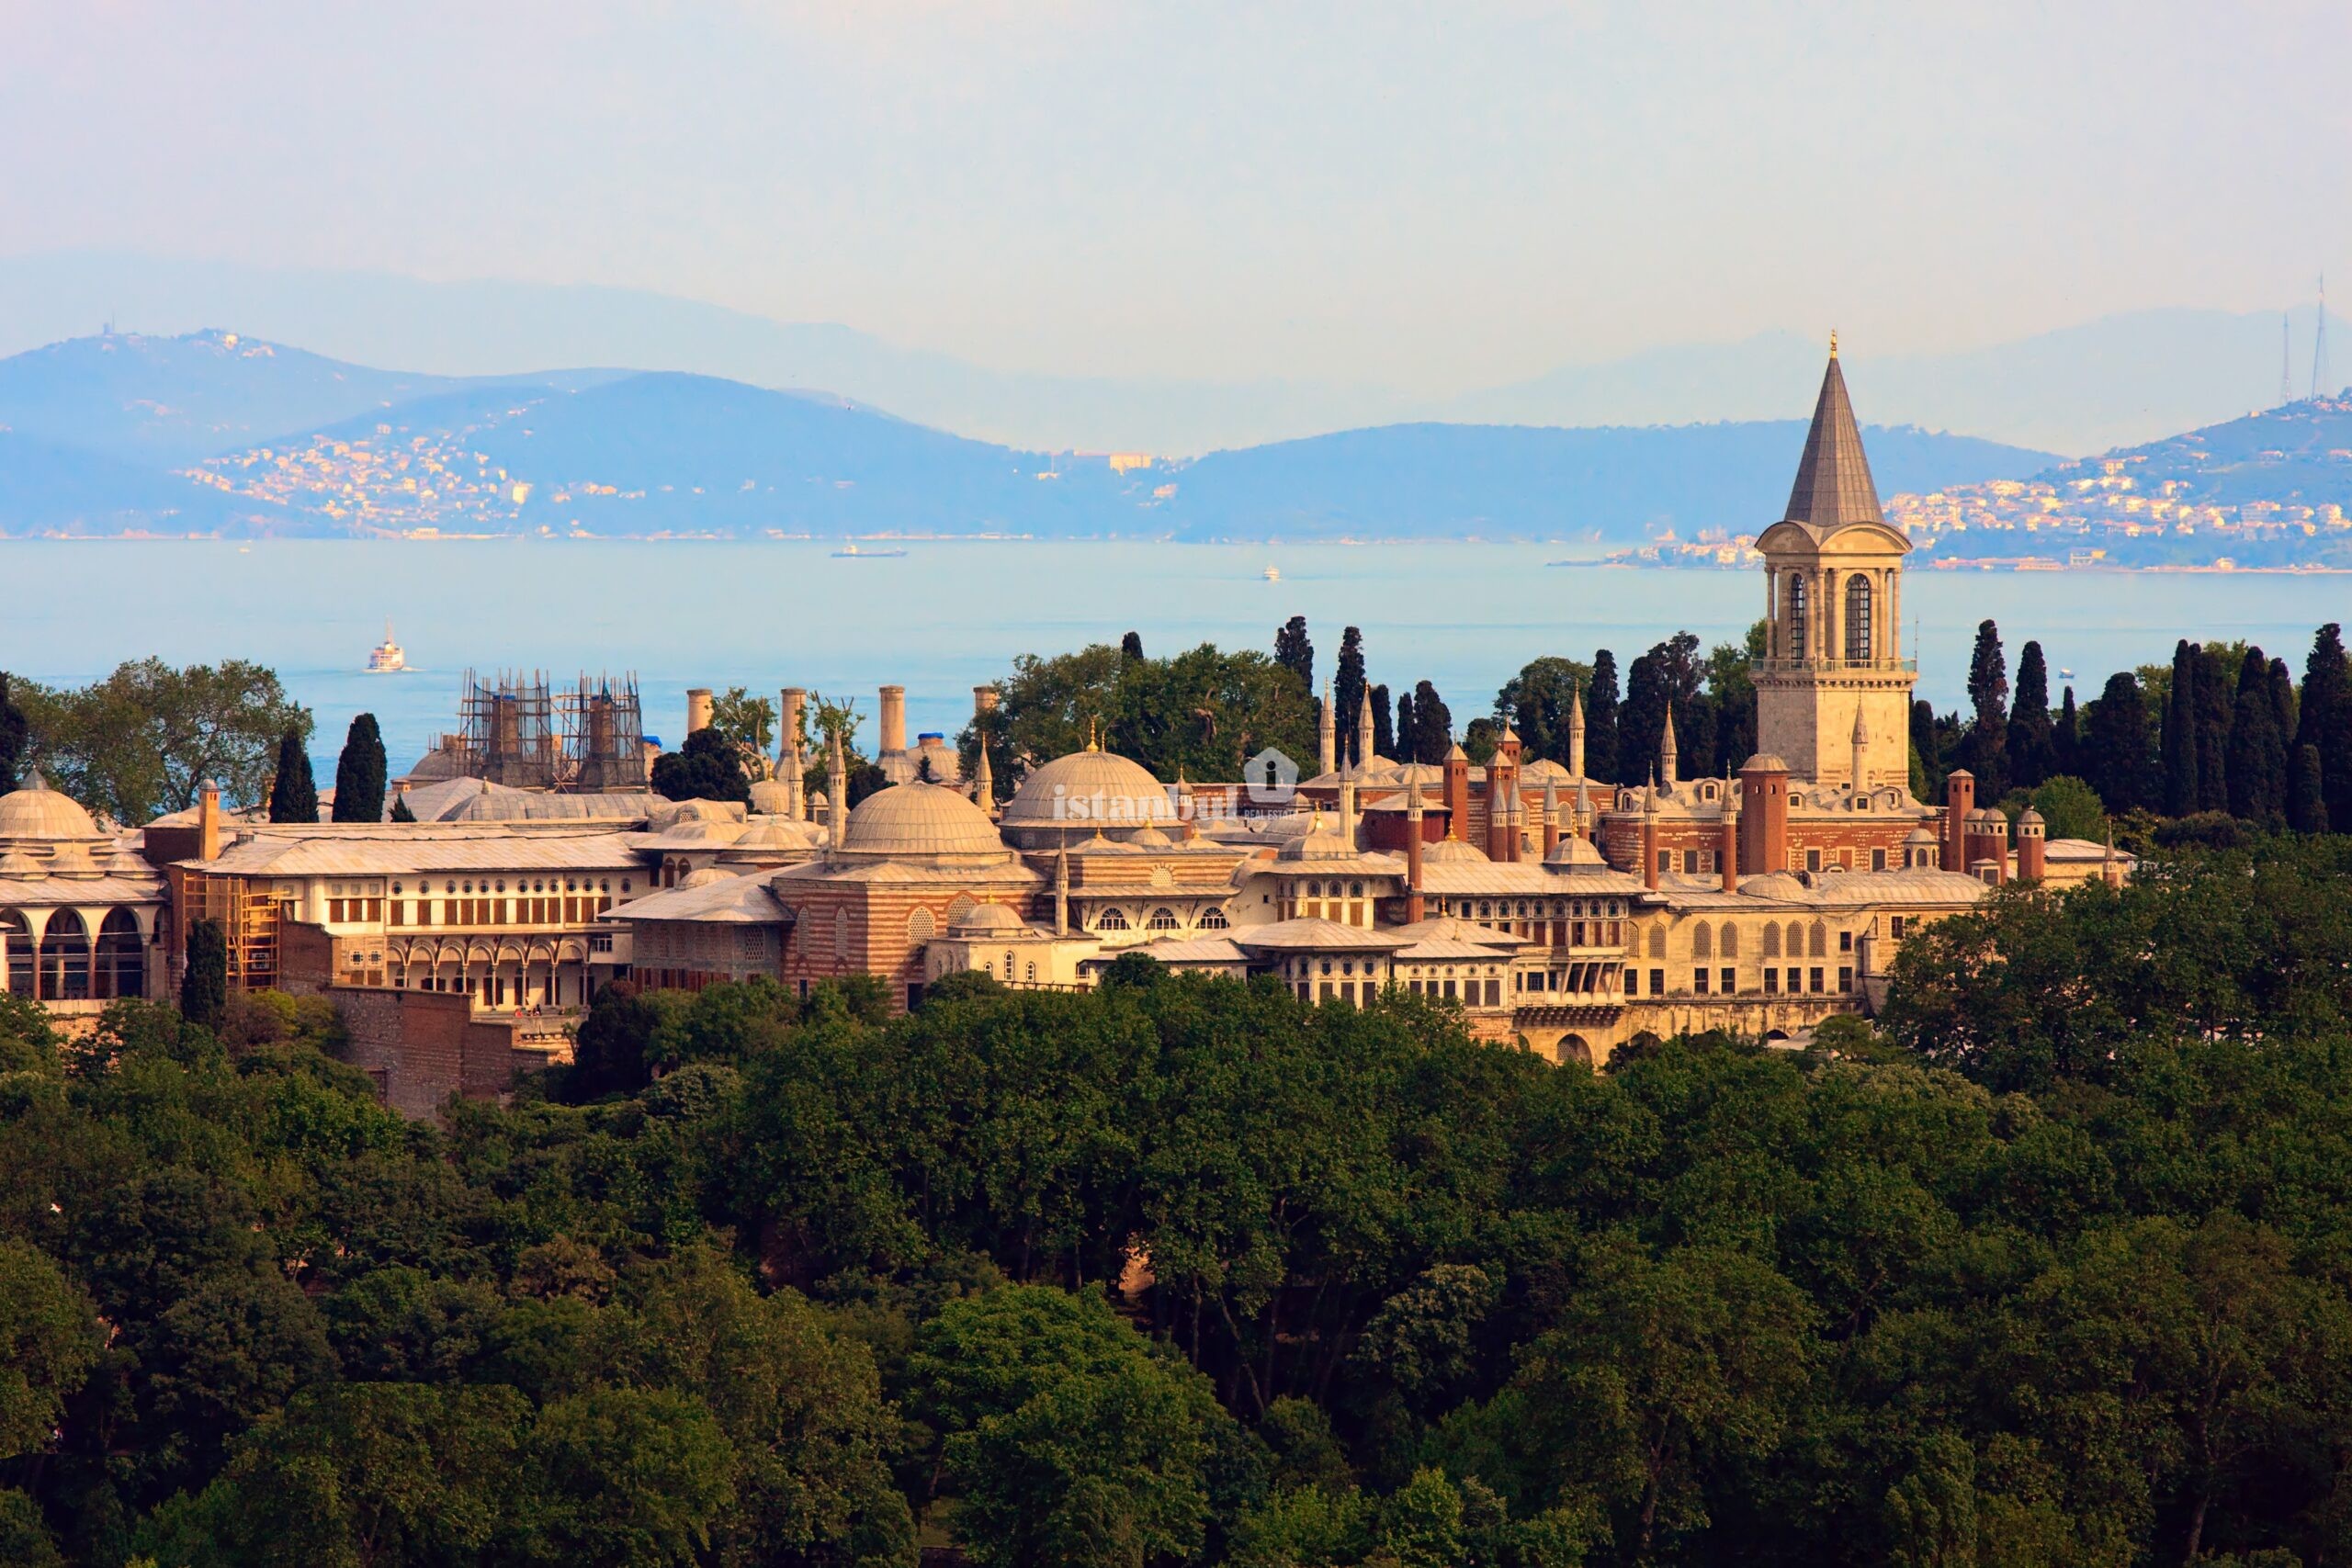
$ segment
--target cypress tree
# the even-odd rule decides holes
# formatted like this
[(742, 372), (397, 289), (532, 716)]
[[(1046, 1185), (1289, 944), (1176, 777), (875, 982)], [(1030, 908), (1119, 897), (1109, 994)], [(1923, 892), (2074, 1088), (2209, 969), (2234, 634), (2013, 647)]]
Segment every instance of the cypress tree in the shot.
[(1307, 624), (1305, 615), (1293, 615), (1277, 632), (1274, 647), (1274, 659), (1277, 663), (1295, 673), (1304, 686), (1311, 693), (1315, 692), (1314, 672), (1314, 650), (1308, 636)]
[(313, 776), (300, 728), (289, 728), (281, 738), (268, 804), (269, 820), (274, 823), (315, 823), (318, 819), (318, 806)]
[(389, 820), (398, 823), (413, 823), (417, 819), (409, 805), (405, 794), (395, 797), (389, 815)]
[(2290, 782), (2287, 810), (2290, 826), (2299, 832), (2312, 833), (2325, 830), (2327, 824), (2322, 761), (2317, 746), (2307, 744), (2296, 748), (2296, 761)]
[(2207, 811), (2228, 811), (2230, 805), (2228, 758), (2231, 728), (2234, 714), (2237, 671), (2222, 646), (2211, 644), (2202, 649), (2195, 661), (2194, 698), (2197, 707), (2198, 773), (2199, 779), (2198, 809)]
[(2080, 776), (2078, 760), (2081, 744), (2079, 719), (2075, 693), (2069, 684), (2064, 690), (2060, 711), (2052, 734), (2053, 766), (2058, 774)]
[(1591, 690), (1587, 696), (1587, 774), (1600, 782), (1625, 782), (1619, 762), (1619, 725), (1620, 688), (1617, 666), (1611, 650), (1601, 649), (1593, 656)]
[(1940, 744), (1931, 704), (1924, 699), (1917, 699), (1911, 705), (1909, 716), (1910, 746), (1919, 771), (1920, 800), (1932, 801), (1940, 798), (1945, 774)]
[(360, 713), (352, 721), (338, 762), (331, 820), (338, 822), (370, 822), (381, 820), (389, 765), (378, 722), (371, 713)]
[(1412, 692), (1399, 693), (1396, 698), (1395, 719), (1396, 743), (1400, 749), (1390, 753), (1400, 761), (1408, 762), (1418, 761), (1419, 755), (1417, 722), (1414, 716)]
[(2165, 773), (2164, 810), (2167, 816), (2181, 817), (2196, 813), (2199, 803), (2198, 712), (2196, 702), (2199, 649), (2184, 638), (2177, 642), (2163, 730), (2163, 755)]
[(2052, 743), (2052, 728), (2048, 694), (2048, 675), (2043, 651), (2038, 641), (2030, 639), (2021, 649), (2013, 705), (2008, 720), (2007, 749), (2011, 788), (2034, 789), (2055, 772)]
[(2270, 685), (2268, 660), (2258, 647), (2249, 647), (2242, 658), (2235, 693), (2227, 764), (2231, 812), (2241, 818), (2260, 822), (2282, 813), (2287, 784), (2285, 739), (2278, 731), (2274, 696)]
[(2283, 755), (2287, 758), (2286, 772), (2291, 775), (2298, 719), (2298, 702), (2291, 672), (2284, 659), (2274, 658), (2269, 660), (2267, 682), (2271, 696), (2275, 723)]
[(1450, 710), (1430, 682), (1423, 681), (1417, 683), (1413, 703), (1415, 735), (1413, 760), (1419, 762), (1434, 765), (1442, 763), (1453, 743)]
[(1357, 763), (1357, 716), (1359, 705), (1366, 691), (1365, 668), (1361, 630), (1353, 626), (1344, 628), (1333, 693), (1337, 734), (1337, 757), (1342, 766)]
[(16, 705), (10, 693), (10, 676), (5, 671), (0, 671), (0, 793), (16, 790), (19, 783), (19, 773), (28, 739), (28, 724), (22, 712)]
[(1644, 783), (1656, 775), (1668, 699), (1668, 675), (1655, 651), (1637, 656), (1628, 668), (1626, 695), (1618, 714), (1619, 766), (1628, 782)]
[(2090, 707), (2085, 724), (2085, 760), (2088, 766), (2087, 779), (2111, 816), (2124, 814), (2145, 805), (2152, 756), (2152, 739), (2145, 699), (2135, 675), (2125, 671), (2110, 675), (2099, 698)]
[(2298, 747), (2309, 746), (2318, 753), (2322, 769), (2323, 796), (2332, 831), (2352, 832), (2352, 671), (2338, 623), (2328, 623), (2318, 629), (2307, 660), (2301, 696), (2296, 736)]
[(1139, 632), (1130, 629), (1123, 637), (1121, 647), (1122, 657), (1125, 660), (1141, 660), (1146, 657)]
[(217, 919), (197, 919), (188, 925), (179, 1002), (181, 1013), (188, 1021), (217, 1029), (225, 1009), (227, 993), (227, 947), (224, 929)]
[(1384, 684), (1374, 684), (1370, 691), (1374, 725), (1374, 745), (1376, 754), (1393, 759), (1396, 758), (1396, 740), (1388, 688)]
[(2006, 734), (2008, 685), (2005, 660), (1996, 624), (1989, 618), (1980, 623), (1971, 660), (1968, 690), (1974, 714), (1963, 748), (1964, 763), (1975, 776), (1977, 797), (1981, 802), (1997, 800), (2007, 792), (2008, 763)]

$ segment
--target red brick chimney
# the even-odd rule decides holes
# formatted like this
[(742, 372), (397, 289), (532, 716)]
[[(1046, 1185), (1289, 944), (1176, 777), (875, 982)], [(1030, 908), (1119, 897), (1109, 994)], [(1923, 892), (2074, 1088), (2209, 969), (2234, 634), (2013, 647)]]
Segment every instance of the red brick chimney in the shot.
[(1944, 868), (1971, 874), (1970, 818), (1975, 807), (1973, 774), (1965, 769), (1956, 769), (1946, 778), (1944, 829)]
[(1750, 758), (1741, 772), (1743, 806), (1747, 820), (1738, 843), (1740, 874), (1755, 875), (1788, 867), (1788, 771), (1786, 762), (1777, 756), (1760, 753)]

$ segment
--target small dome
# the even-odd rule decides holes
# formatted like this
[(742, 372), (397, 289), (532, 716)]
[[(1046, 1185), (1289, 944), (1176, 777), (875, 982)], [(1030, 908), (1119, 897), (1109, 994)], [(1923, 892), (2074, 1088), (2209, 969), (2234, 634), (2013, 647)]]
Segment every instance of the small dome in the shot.
[(1351, 858), (1356, 852), (1354, 845), (1331, 828), (1319, 825), (1308, 832), (1287, 840), (1277, 852), (1277, 858), (1283, 861), (1330, 860)]
[(759, 851), (787, 852), (806, 850), (815, 846), (816, 835), (809, 825), (783, 818), (771, 817), (755, 823), (730, 844), (728, 854)]
[(15, 839), (38, 840), (87, 839), (101, 836), (90, 813), (67, 795), (50, 788), (37, 771), (29, 774), (25, 786), (0, 796), (0, 840)]
[(1423, 852), (1423, 863), (1487, 863), (1490, 858), (1485, 852), (1464, 840), (1447, 838), (1427, 845)]
[(0, 878), (22, 880), (36, 880), (45, 878), (49, 874), (47, 865), (20, 849), (12, 848), (0, 854)]
[(775, 816), (786, 813), (789, 806), (789, 791), (786, 785), (775, 779), (761, 779), (750, 785), (751, 809), (755, 814)]
[(2017, 825), (2020, 828), (2030, 826), (2039, 828), (2044, 826), (2044, 819), (2037, 810), (2030, 806), (2021, 813)]
[(95, 879), (105, 874), (94, 859), (87, 845), (79, 841), (67, 840), (57, 843), (51, 854), (48, 869), (51, 875), (64, 878)]
[(680, 878), (676, 886), (681, 888), (689, 888), (704, 886), (730, 880), (732, 874), (714, 865), (700, 868), (691, 872)]
[(1913, 829), (1905, 840), (1908, 845), (1934, 846), (1939, 840), (1937, 835), (1923, 824)]
[(1534, 786), (1538, 788), (1548, 782), (1565, 785), (1574, 782), (1574, 777), (1564, 765), (1549, 759), (1536, 759), (1524, 764), (1521, 770), (1521, 778), (1523, 785)]
[(1173, 841), (1157, 827), (1147, 826), (1132, 835), (1127, 841), (1133, 846), (1140, 850), (1161, 850), (1173, 848)]
[(1556, 869), (1607, 869), (1607, 863), (1596, 846), (1587, 840), (1572, 833), (1562, 837), (1552, 851), (1544, 856), (1543, 864)]
[(996, 827), (978, 807), (953, 789), (918, 781), (880, 789), (852, 809), (837, 853), (877, 858), (940, 854), (1006, 854)]
[(1176, 811), (1166, 786), (1133, 760), (1098, 750), (1086, 750), (1052, 760), (1032, 772), (1002, 808), (1001, 820), (1006, 827), (1120, 828), (1176, 821)]
[(1016, 912), (1002, 904), (980, 902), (949, 924), (950, 934), (959, 936), (983, 936), (991, 933), (1026, 931), (1026, 923)]
[(1777, 754), (1759, 752), (1751, 756), (1742, 767), (1741, 773), (1756, 772), (1786, 773), (1791, 771), (1788, 762)]

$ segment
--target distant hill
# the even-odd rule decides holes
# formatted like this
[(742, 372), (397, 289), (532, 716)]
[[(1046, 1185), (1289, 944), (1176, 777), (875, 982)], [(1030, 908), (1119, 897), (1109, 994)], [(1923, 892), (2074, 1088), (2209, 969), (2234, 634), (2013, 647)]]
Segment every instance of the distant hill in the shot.
[[(1708, 528), (1746, 531), (1779, 514), (1804, 434), (1801, 421), (1581, 430), (1424, 423), (1384, 426), (1145, 465), (1029, 452), (950, 434), (845, 400), (678, 373), (593, 371), (459, 380), (395, 376), (223, 333), (176, 340), (85, 339), (0, 363), (0, 387), (62, 386), (56, 406), (30, 408), (36, 424), (80, 434), (86, 446), (28, 440), (21, 475), (0, 497), (0, 531), (264, 533), (329, 536), (419, 532), (722, 536), (924, 534), (1269, 539), (1480, 536), (1624, 542)], [(1920, 431), (1881, 429), (1871, 435), (1879, 480), (1889, 491), (2026, 475), (2054, 461), (2050, 454)], [(162, 458), (225, 430), (271, 432), (229, 443), (170, 474)], [(304, 427), (275, 427), (289, 411), (323, 402), (334, 415)]]
[[(823, 389), (924, 423), (1021, 448), (1203, 453), (1408, 420), (1589, 427), (1780, 418), (1810, 397), (1823, 345), (1817, 333), (1771, 333), (1736, 342), (1673, 345), (1617, 357), (1587, 356), (1517, 383), (1451, 395), (1334, 381), (1065, 375), (997, 370), (834, 323), (782, 321), (642, 290), (491, 281), (429, 282), (379, 274), (290, 270), (103, 253), (0, 257), (0, 354), (87, 332), (114, 313), (151, 333), (182, 333), (220, 323), (361, 364), (396, 364), (442, 377), (506, 375), (518, 369), (591, 364), (706, 374), (772, 388)], [(2157, 310), (2123, 313), (1981, 348), (1934, 354), (1884, 354), (1850, 341), (1848, 370), (1860, 409), (1875, 420), (1953, 431), (2074, 456), (2227, 420), (2276, 396), (2280, 319), (2271, 311)], [(2308, 375), (2313, 310), (2305, 305), (2290, 313), (2299, 377)], [(290, 422), (288, 429), (361, 412), (372, 402)], [(2352, 323), (2337, 319), (2336, 342), (2352, 344)]]
[[(1804, 420), (1777, 420), (1671, 427), (1574, 429), (1431, 423), (1380, 427), (1212, 455), (1176, 470), (1166, 513), (1178, 536), (1190, 538), (1444, 537), (1566, 537), (1622, 544), (1672, 531), (1687, 541), (1702, 528), (1750, 534), (1781, 513), (1806, 428)], [(2030, 474), (2045, 460), (2030, 450), (1905, 428), (1869, 428), (1865, 434), (1874, 476), (1883, 494)]]
[(2320, 399), (2301, 400), (2152, 443), (2110, 451), (2100, 458), (2058, 466), (2036, 477), (2058, 483), (2097, 472), (2103, 462), (2121, 462), (2140, 492), (2154, 491), (2169, 481), (2185, 487), (2174, 492), (2178, 500), (2213, 505), (2241, 505), (2249, 501), (2352, 507), (2352, 400)]
[[(0, 360), (0, 426), (40, 440), (131, 461), (173, 466), (467, 386), (465, 378), (385, 371), (334, 359), (237, 333), (204, 330), (178, 336), (114, 333), (66, 340)], [(590, 384), (610, 373), (577, 372), (544, 379), (569, 386)]]

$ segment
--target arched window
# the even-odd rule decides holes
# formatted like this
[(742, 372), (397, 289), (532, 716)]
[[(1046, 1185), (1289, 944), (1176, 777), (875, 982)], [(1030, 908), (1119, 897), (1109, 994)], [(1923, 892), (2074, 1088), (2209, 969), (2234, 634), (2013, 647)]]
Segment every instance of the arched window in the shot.
[(1800, 922), (1792, 919), (1789, 922), (1787, 935), (1787, 955), (1792, 958), (1802, 956), (1804, 950), (1804, 931)]
[(103, 998), (141, 998), (144, 994), (145, 967), (143, 944), (135, 916), (127, 908), (111, 909), (102, 923), (96, 953), (97, 994)]
[(1114, 907), (1103, 909), (1097, 920), (1097, 930), (1124, 931), (1130, 928), (1128, 919), (1122, 910)]
[(1739, 945), (1736, 927), (1727, 921), (1722, 927), (1719, 945), (1721, 955), (1728, 960), (1739, 957)]
[(1213, 907), (1203, 913), (1198, 923), (1202, 930), (1227, 930), (1230, 925), (1223, 908)]
[(1762, 929), (1762, 956), (1769, 958), (1779, 958), (1781, 954), (1781, 931), (1777, 923), (1768, 922)]
[(1648, 935), (1648, 956), (1654, 959), (1663, 959), (1666, 955), (1666, 939), (1663, 926), (1657, 926), (1650, 929)]
[(1849, 578), (1846, 588), (1843, 654), (1847, 660), (1867, 660), (1872, 657), (1872, 591), (1868, 576), (1856, 572)]
[(1702, 921), (1695, 926), (1692, 938), (1692, 954), (1695, 959), (1704, 960), (1713, 958), (1712, 929)]
[(1151, 911), (1146, 922), (1146, 929), (1154, 931), (1172, 931), (1180, 929), (1180, 921), (1172, 910), (1166, 907), (1158, 907)]
[(927, 908), (918, 907), (910, 912), (907, 920), (907, 936), (911, 944), (930, 942), (936, 932), (933, 914)]
[(1809, 956), (1818, 957), (1826, 955), (1826, 927), (1817, 920), (1811, 928), (1809, 945)]
[(1802, 572), (1792, 572), (1788, 578), (1785, 617), (1788, 658), (1801, 660), (1807, 657), (1808, 608), (1806, 579)]
[(0, 910), (0, 939), (4, 939), (6, 952), (6, 987), (11, 994), (29, 998), (33, 994), (35, 951), (26, 919), (16, 910)]
[(91, 944), (87, 928), (78, 912), (69, 908), (53, 910), (40, 944), (40, 995), (50, 1000), (85, 1000), (91, 998)]

